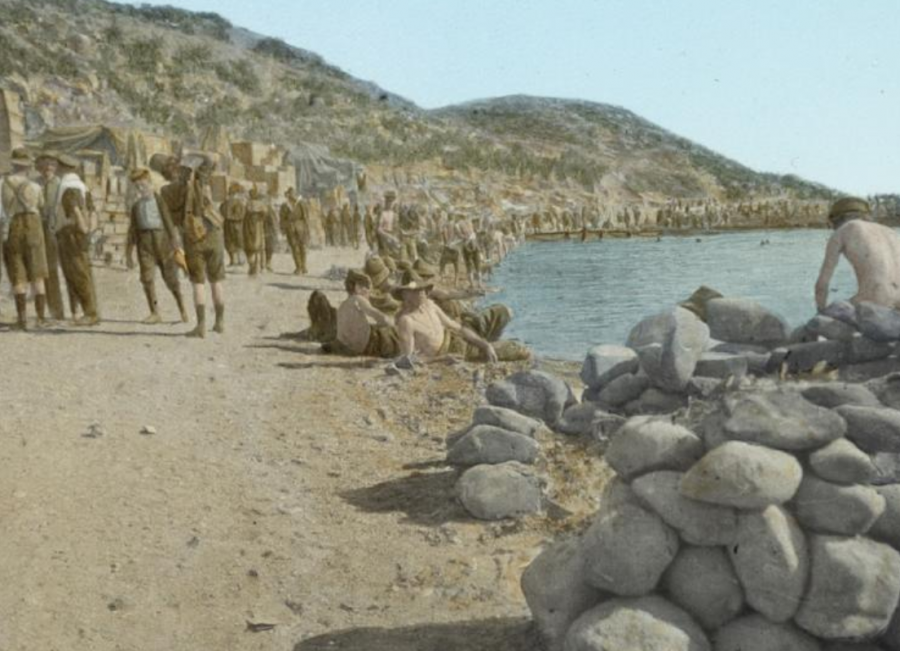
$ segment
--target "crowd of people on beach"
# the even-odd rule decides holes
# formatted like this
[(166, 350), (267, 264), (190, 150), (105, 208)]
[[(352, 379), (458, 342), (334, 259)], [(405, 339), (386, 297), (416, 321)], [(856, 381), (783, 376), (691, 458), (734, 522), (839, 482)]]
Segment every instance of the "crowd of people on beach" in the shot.
[[(335, 309), (322, 291), (313, 292), (308, 305), (311, 324), (305, 335), (320, 342), (326, 352), (349, 355), (428, 357), (450, 354), (488, 361), (526, 359), (531, 355), (524, 346), (499, 339), (513, 315), (508, 307), (498, 304), (478, 309), (474, 303), (486, 294), (485, 275), (524, 239), (523, 220), (474, 217), (398, 203), (396, 192), (388, 190), (381, 201), (361, 209), (358, 203), (331, 207), (321, 220), (325, 247), (366, 247), (364, 267), (346, 272), (347, 300)], [(287, 240), (297, 275), (308, 274), (307, 255), (313, 226), (307, 202), (290, 188), (280, 202), (254, 185), (247, 193), (240, 184), (231, 184), (224, 202), (214, 203), (209, 183), (215, 162), (201, 155), (188, 159), (157, 155), (144, 167), (132, 169), (126, 259), (128, 270), (137, 267), (149, 310), (145, 325), (162, 323), (156, 291), (157, 269), (176, 304), (182, 322), (190, 320), (179, 277), (186, 274), (191, 285), (197, 324), (186, 336), (206, 336), (206, 284), (210, 285), (215, 317), (213, 332), (225, 332), (225, 268), (246, 266), (249, 277), (272, 271), (272, 261), (280, 233)], [(10, 158), (13, 170), (0, 184), (0, 222), (3, 260), (15, 300), (16, 320), (12, 329), (28, 330), (28, 290), (34, 298), (35, 325), (40, 330), (66, 317), (62, 291), (67, 291), (72, 325), (89, 327), (101, 323), (90, 252), (90, 193), (78, 173), (79, 161), (65, 154), (17, 149)], [(166, 182), (157, 192), (150, 168), (162, 175)]]

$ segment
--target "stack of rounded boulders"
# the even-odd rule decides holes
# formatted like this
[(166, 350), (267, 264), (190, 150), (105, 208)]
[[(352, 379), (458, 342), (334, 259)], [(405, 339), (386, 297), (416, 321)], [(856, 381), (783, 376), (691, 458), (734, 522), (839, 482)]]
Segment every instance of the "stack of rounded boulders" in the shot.
[(522, 588), (547, 649), (570, 651), (797, 651), (900, 651), (900, 485), (881, 475), (872, 455), (900, 450), (900, 414), (877, 398), (900, 396), (900, 380), (880, 384), (880, 394), (860, 385), (821, 385), (799, 390), (780, 386), (762, 391), (737, 391), (722, 397), (689, 427), (658, 416), (633, 416), (613, 434), (605, 455), (618, 477), (611, 483), (589, 528), (580, 537), (554, 542), (535, 559), (522, 576)]

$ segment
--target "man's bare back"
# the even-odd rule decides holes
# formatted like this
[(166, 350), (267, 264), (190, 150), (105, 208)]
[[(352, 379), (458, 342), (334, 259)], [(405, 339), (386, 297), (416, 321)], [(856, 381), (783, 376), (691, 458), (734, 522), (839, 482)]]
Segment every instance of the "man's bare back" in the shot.
[(376, 325), (383, 326), (390, 325), (386, 316), (373, 307), (365, 295), (351, 295), (339, 307), (337, 311), (337, 339), (352, 352), (356, 354), (362, 354), (366, 349), (371, 333), (371, 327), (370, 318)]
[(460, 326), (447, 317), (439, 307), (427, 298), (422, 305), (413, 310), (405, 311), (398, 315), (397, 322), (401, 337), (401, 350), (407, 354), (415, 351), (425, 358), (435, 357), (441, 354), (447, 326), (455, 330), (459, 330)]
[(835, 231), (828, 243), (825, 257), (816, 287), (816, 302), (819, 309), (824, 309), (828, 302), (828, 288), (834, 271), (842, 254), (847, 258), (854, 270), (859, 290), (850, 300), (854, 304), (865, 301), (893, 308), (900, 308), (900, 236), (890, 228), (871, 222), (855, 219), (846, 223)]

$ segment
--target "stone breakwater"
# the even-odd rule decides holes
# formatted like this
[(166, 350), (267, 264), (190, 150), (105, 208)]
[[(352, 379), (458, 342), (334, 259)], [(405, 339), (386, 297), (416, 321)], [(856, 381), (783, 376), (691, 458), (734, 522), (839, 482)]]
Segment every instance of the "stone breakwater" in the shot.
[(470, 428), (451, 439), (447, 461), (465, 467), (457, 486), (460, 501), (474, 516), (485, 519), (516, 517), (542, 510), (544, 482), (533, 465), (542, 453), (535, 433), (545, 426), (558, 434), (590, 437), (606, 442), (605, 459), (615, 473), (588, 528), (580, 535), (551, 542), (523, 573), (522, 588), (545, 646), (553, 651), (657, 651), (900, 650), (900, 463), (900, 373), (877, 377), (862, 385), (818, 380), (818, 374), (791, 383), (778, 380), (786, 374), (861, 364), (893, 356), (900, 326), (893, 314), (866, 305), (817, 318), (792, 333), (778, 316), (747, 300), (714, 298), (693, 311), (677, 308), (646, 318), (633, 329), (625, 346), (599, 346), (589, 350), (580, 373), (586, 387), (580, 403), (567, 383), (542, 371), (519, 372), (486, 388), (487, 406), (477, 408)]

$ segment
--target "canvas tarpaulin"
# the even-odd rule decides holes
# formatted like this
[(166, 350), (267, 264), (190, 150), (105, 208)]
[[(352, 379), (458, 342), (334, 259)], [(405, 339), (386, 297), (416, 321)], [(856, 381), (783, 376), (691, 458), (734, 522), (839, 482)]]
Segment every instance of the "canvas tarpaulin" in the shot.
[[(113, 165), (126, 165), (130, 156), (132, 160), (141, 158), (140, 149), (140, 136), (136, 135), (129, 140), (132, 130), (98, 125), (59, 127), (48, 129), (36, 139), (36, 143), (41, 149), (58, 151), (65, 153), (72, 153), (82, 150), (101, 151), (106, 153)], [(128, 152), (130, 143), (132, 151)]]

